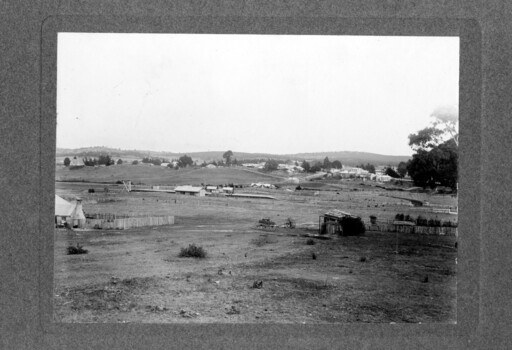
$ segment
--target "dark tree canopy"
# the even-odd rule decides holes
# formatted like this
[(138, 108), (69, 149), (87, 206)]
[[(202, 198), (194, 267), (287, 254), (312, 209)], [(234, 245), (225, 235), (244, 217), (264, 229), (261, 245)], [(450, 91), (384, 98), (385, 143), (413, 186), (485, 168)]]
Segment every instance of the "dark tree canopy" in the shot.
[(361, 164), (358, 166), (356, 167), (360, 168), (364, 170), (366, 170), (370, 173), (375, 174), (375, 166), (372, 164), (368, 163), (365, 165), (366, 164)]
[(439, 185), (455, 188), (457, 183), (458, 173), (458, 148), (454, 140), (450, 140), (434, 147), (430, 150), (419, 149), (416, 154), (413, 155), (413, 159), (408, 162), (407, 167), (407, 171), (416, 185), (424, 187), (428, 186), (432, 188)]
[(323, 162), (323, 168), (327, 170), (330, 169), (331, 169), (332, 165), (331, 162), (330, 162), (328, 157), (325, 157), (325, 158)]
[(223, 157), (225, 160), (226, 165), (231, 165), (231, 157), (233, 156), (233, 152), (230, 150), (226, 151), (223, 155)]
[(322, 170), (323, 163), (317, 162), (311, 166), (309, 172), (318, 172)]
[(273, 171), (278, 169), (278, 162), (276, 160), (270, 159), (268, 160), (267, 160), (265, 164), (263, 169), (266, 171)]
[(385, 171), (385, 174), (394, 178), (400, 178), (400, 176), (395, 170), (390, 167), (387, 167)]
[(338, 169), (342, 169), (342, 163), (338, 160), (334, 160), (331, 164), (332, 167)]
[(71, 162), (70, 158), (66, 157), (64, 160), (64, 164), (65, 166), (69, 166)]
[(304, 170), (305, 172), (309, 172), (310, 170), (310, 164), (305, 160), (304, 160), (301, 166)]
[(405, 177), (407, 173), (407, 163), (403, 161), (398, 164), (397, 171), (400, 176), (401, 177)]
[(118, 159), (117, 164), (119, 165), (123, 164), (123, 163), (122, 159)]
[(178, 163), (179, 167), (185, 167), (193, 165), (193, 161), (191, 157), (185, 154), (179, 158)]

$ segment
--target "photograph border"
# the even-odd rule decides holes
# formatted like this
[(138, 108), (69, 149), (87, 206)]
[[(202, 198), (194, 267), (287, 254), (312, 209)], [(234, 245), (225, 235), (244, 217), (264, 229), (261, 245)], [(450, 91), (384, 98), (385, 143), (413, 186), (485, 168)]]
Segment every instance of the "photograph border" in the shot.
[[(216, 344), (231, 344), (237, 337), (259, 340), (258, 347), (262, 344), (284, 344), (307, 348), (309, 344), (338, 344), (354, 338), (364, 338), (368, 344), (377, 344), (383, 339), (387, 342), (399, 339), (437, 339), (456, 345), (462, 338), (471, 337), (478, 326), (479, 312), (479, 274), (474, 272), (480, 270), (480, 170), (479, 166), (481, 125), (480, 113), (481, 79), (481, 43), (480, 28), (476, 20), (432, 19), (325, 18), (321, 17), (288, 18), (199, 17), (79, 16), (51, 16), (42, 23), (41, 62), (41, 108), (40, 209), (40, 245), (39, 298), (40, 302), (39, 321), (41, 330), (47, 335), (66, 334), (65, 338), (72, 338), (79, 332), (90, 336), (109, 337), (125, 336), (139, 343), (150, 340), (152, 344), (170, 341), (177, 347), (189, 345), (205, 339)], [(53, 279), (53, 204), (55, 189), (56, 113), (57, 32), (130, 33), (176, 33), (336, 35), (429, 36), (460, 36), (459, 113), (461, 151), (459, 157), (460, 176), (459, 189), (459, 231), (464, 233), (459, 238), (457, 283), (457, 324), (390, 325), (386, 324), (277, 325), (259, 324), (103, 324), (70, 324), (54, 323), (52, 315)], [(419, 342), (427, 344), (432, 340), (424, 340)]]

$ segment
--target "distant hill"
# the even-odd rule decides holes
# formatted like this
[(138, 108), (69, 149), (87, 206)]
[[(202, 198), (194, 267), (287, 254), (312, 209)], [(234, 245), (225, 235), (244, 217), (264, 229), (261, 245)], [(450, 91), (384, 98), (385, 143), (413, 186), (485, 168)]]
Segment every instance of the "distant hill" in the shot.
[[(270, 158), (278, 160), (296, 160), (300, 161), (305, 160), (322, 160), (327, 156), (330, 161), (339, 160), (342, 164), (351, 165), (357, 165), (363, 163), (368, 163), (376, 165), (396, 165), (402, 161), (408, 161), (412, 156), (397, 156), (376, 154), (374, 153), (349, 151), (325, 152), (286, 154), (252, 153), (239, 152), (233, 151), (233, 157), (239, 160), (248, 159), (266, 159)], [(161, 152), (146, 150), (125, 150), (100, 146), (98, 147), (92, 147), (72, 149), (57, 148), (56, 157), (70, 157), (74, 156), (83, 157), (99, 157), (100, 154), (108, 154), (114, 158), (141, 159), (148, 156), (171, 159), (179, 157), (186, 154), (194, 159), (198, 159), (207, 161), (214, 160), (220, 160), (225, 151), (186, 152), (182, 153), (170, 152)]]

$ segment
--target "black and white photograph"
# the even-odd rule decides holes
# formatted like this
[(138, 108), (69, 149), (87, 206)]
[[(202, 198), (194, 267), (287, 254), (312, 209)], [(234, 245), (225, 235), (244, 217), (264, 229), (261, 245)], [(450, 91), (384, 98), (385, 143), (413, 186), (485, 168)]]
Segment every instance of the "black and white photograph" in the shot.
[(54, 268), (53, 320), (65, 323), (240, 323), (252, 324), (431, 323), (457, 324), (457, 263), (458, 233), (459, 36), (408, 36), (98, 33), (59, 32), (57, 42)]

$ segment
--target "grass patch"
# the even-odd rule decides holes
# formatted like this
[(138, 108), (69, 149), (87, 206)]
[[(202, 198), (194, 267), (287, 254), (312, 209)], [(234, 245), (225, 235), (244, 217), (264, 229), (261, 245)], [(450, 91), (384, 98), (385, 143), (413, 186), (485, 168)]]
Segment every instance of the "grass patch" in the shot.
[(252, 240), (251, 243), (259, 247), (269, 244), (277, 243), (278, 241), (276, 237), (272, 237), (267, 235), (263, 235), (259, 237)]
[(181, 250), (178, 256), (181, 257), (206, 258), (207, 254), (207, 252), (200, 246), (196, 246), (195, 244), (191, 244), (186, 248), (181, 248)]

